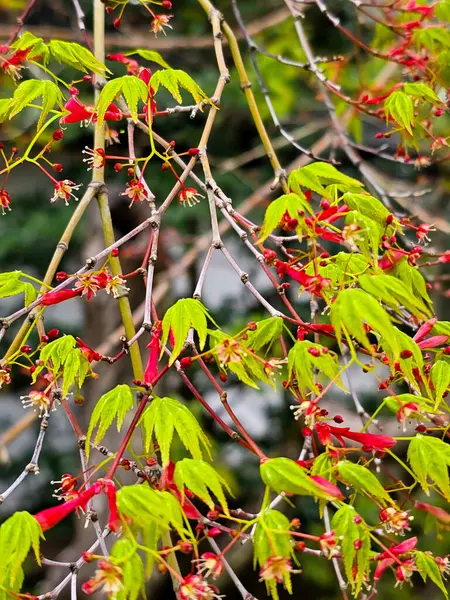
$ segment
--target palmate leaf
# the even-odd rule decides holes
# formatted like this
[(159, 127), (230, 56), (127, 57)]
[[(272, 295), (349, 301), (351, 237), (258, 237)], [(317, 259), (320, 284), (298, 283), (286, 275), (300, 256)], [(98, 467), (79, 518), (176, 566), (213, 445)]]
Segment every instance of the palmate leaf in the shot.
[(19, 113), (26, 107), (32, 103), (37, 97), (42, 97), (41, 112), (37, 126), (38, 130), (42, 126), (46, 116), (56, 106), (63, 110), (64, 97), (57, 84), (49, 80), (42, 80), (32, 79), (23, 82), (17, 87), (9, 106), (9, 119), (11, 119)]
[(434, 557), (430, 554), (425, 552), (416, 551), (414, 552), (415, 560), (415, 565), (425, 583), (428, 577), (437, 585), (442, 592), (447, 600), (449, 597), (447, 588), (442, 576), (442, 574), (438, 566)]
[(413, 471), (420, 485), (427, 495), (429, 495), (429, 479), (433, 482), (447, 499), (450, 500), (450, 491), (448, 467), (450, 466), (450, 446), (438, 438), (417, 434), (413, 440), (409, 444), (407, 457)]
[(248, 331), (248, 338), (245, 344), (247, 347), (252, 349), (256, 352), (267, 346), (267, 351), (269, 351), (272, 345), (280, 336), (283, 330), (283, 319), (280, 317), (270, 317), (256, 323), (257, 327), (254, 331)]
[[(318, 392), (317, 382), (315, 381), (316, 371), (334, 381), (337, 386), (346, 391), (338, 374), (341, 369), (336, 354), (330, 351), (322, 345), (307, 341), (297, 341), (288, 353), (288, 368), (289, 378), (294, 376), (300, 389)], [(310, 349), (319, 356), (315, 356), (309, 351)]]
[(390, 96), (384, 101), (384, 110), (386, 117), (386, 121), (388, 121), (390, 117), (402, 128), (407, 130), (410, 135), (412, 135), (413, 131), (412, 129), (415, 123), (414, 114), (414, 105), (412, 99), (403, 91), (397, 90), (390, 94)]
[(0, 584), (8, 588), (13, 588), (17, 583), (17, 579), (23, 577), (21, 566), (27, 557), (30, 550), (32, 550), (39, 565), (40, 563), (40, 539), (44, 537), (40, 525), (32, 515), (25, 511), (21, 512), (17, 511), (0, 526)]
[(66, 64), (76, 69), (85, 73), (92, 72), (103, 76), (107, 73), (110, 73), (109, 69), (101, 62), (85, 47), (77, 43), (58, 40), (51, 40), (48, 47), (52, 56), (60, 63)]
[(207, 310), (199, 300), (188, 298), (183, 298), (167, 310), (164, 316), (162, 324), (162, 336), (161, 340), (162, 354), (169, 337), (170, 329), (174, 338), (174, 345), (171, 356), (169, 360), (169, 365), (172, 365), (180, 353), (183, 347), (190, 329), (193, 328), (197, 333), (199, 337), (199, 343), (200, 349), (203, 349), (206, 341), (207, 331), (207, 317), (210, 318)]
[(187, 488), (192, 492), (213, 510), (215, 504), (210, 492), (215, 496), (226, 514), (228, 514), (228, 508), (224, 490), (231, 491), (225, 479), (217, 473), (211, 465), (201, 460), (186, 459), (177, 462), (175, 467), (174, 482), (184, 496), (184, 489)]
[(270, 557), (291, 557), (293, 553), (293, 549), (288, 532), (290, 528), (290, 523), (287, 517), (279, 511), (273, 510), (263, 511), (260, 517), (257, 524), (253, 541), (254, 549), (254, 565), (258, 564), (262, 567)]
[(174, 432), (176, 431), (185, 448), (191, 453), (194, 459), (202, 459), (202, 446), (210, 456), (210, 442), (202, 430), (197, 420), (188, 408), (180, 402), (168, 397), (161, 398), (155, 397), (143, 414), (139, 423), (143, 426), (145, 445), (147, 452), (150, 450), (153, 433), (159, 445), (163, 465), (168, 463), (170, 456), (170, 449), (172, 444)]
[(163, 70), (160, 70), (153, 74), (151, 80), (151, 84), (156, 94), (160, 86), (164, 86), (180, 105), (183, 102), (180, 90), (180, 87), (190, 93), (196, 103), (205, 102), (211, 103), (209, 98), (196, 82), (188, 74), (181, 70), (171, 69), (167, 69)]
[(382, 502), (392, 503), (392, 500), (377, 478), (367, 467), (347, 461), (342, 461), (338, 463), (338, 472), (341, 479), (347, 484), (351, 486), (357, 491), (361, 491), (380, 500)]
[(115, 595), (116, 600), (136, 600), (141, 594), (145, 596), (145, 577), (144, 566), (141, 558), (136, 549), (136, 544), (130, 540), (122, 539), (117, 541), (111, 549), (110, 558), (111, 562), (121, 568), (123, 577), (121, 589)]
[(104, 86), (101, 92), (96, 106), (97, 114), (97, 120), (99, 127), (103, 124), (105, 114), (113, 100), (119, 95), (123, 95), (130, 111), (131, 117), (136, 123), (137, 119), (137, 109), (139, 101), (146, 103), (148, 96), (148, 89), (145, 83), (137, 77), (132, 75), (125, 75), (125, 76), (113, 79)]
[[(340, 542), (346, 576), (348, 580), (352, 585), (354, 596), (357, 597), (360, 591), (370, 564), (370, 538), (367, 526), (352, 506), (344, 504), (334, 515), (331, 522), (331, 526)], [(358, 551), (355, 547), (355, 542), (360, 539), (361, 545)], [(355, 521), (356, 516), (360, 518)]]
[(297, 230), (301, 231), (302, 227), (301, 224), (302, 220), (299, 215), (299, 211), (306, 212), (312, 214), (313, 210), (301, 191), (297, 193), (292, 193), (286, 194), (271, 202), (266, 210), (263, 223), (259, 237), (258, 242), (261, 243), (271, 234), (273, 230), (277, 228), (284, 214), (287, 212), (291, 218), (299, 220), (299, 226)]
[(340, 172), (331, 164), (320, 162), (315, 162), (290, 172), (288, 179), (288, 186), (296, 193), (303, 195), (302, 188), (310, 190), (319, 194), (331, 200), (333, 199), (332, 194), (325, 187), (335, 184), (339, 184), (342, 186), (353, 189), (363, 187), (360, 182)]
[(12, 43), (10, 47), (15, 50), (28, 50), (27, 59), (33, 59), (41, 57), (44, 63), (48, 61), (49, 51), (47, 46), (44, 42), (42, 38), (34, 36), (31, 32), (27, 31), (20, 36)]
[(142, 49), (138, 49), (131, 52), (126, 53), (125, 56), (129, 56), (138, 55), (149, 62), (153, 62), (165, 68), (170, 69), (170, 66), (158, 52), (150, 50)]
[(162, 492), (151, 488), (147, 486), (137, 485), (129, 485), (121, 488), (117, 493), (117, 504), (120, 514), (126, 518), (131, 520), (132, 524), (139, 529), (146, 530), (151, 522), (155, 523), (160, 528), (167, 529), (174, 527), (180, 536), (184, 537), (183, 516), (181, 507), (177, 500), (173, 495), (166, 491)]
[(301, 495), (305, 495), (325, 499), (330, 499), (337, 496), (331, 496), (312, 479), (311, 479), (303, 468), (294, 461), (288, 458), (282, 457), (270, 459), (262, 463), (260, 467), (260, 472), (262, 481), (275, 492), (279, 494), (283, 492)]
[(390, 213), (378, 199), (368, 194), (348, 192), (343, 195), (342, 200), (348, 207), (384, 226), (386, 225), (386, 219)]
[(429, 308), (421, 299), (411, 295), (408, 289), (406, 289), (403, 283), (395, 277), (385, 274), (378, 274), (376, 275), (361, 275), (358, 280), (361, 288), (397, 312), (401, 313), (401, 306), (405, 307), (409, 312), (420, 319), (424, 319), (430, 316), (431, 312)]
[(411, 296), (422, 299), (427, 306), (432, 307), (432, 302), (429, 296), (426, 286), (426, 282), (423, 276), (417, 268), (409, 264), (406, 257), (397, 263), (392, 271), (393, 275), (402, 281), (409, 291)]
[(348, 289), (340, 292), (332, 306), (330, 314), (331, 322), (335, 330), (337, 339), (342, 350), (342, 341), (341, 336), (344, 331), (349, 335), (354, 338), (367, 349), (370, 353), (374, 353), (374, 349), (370, 343), (364, 327), (364, 322), (376, 333), (382, 336), (386, 339), (392, 339), (392, 349), (397, 358), (399, 350), (397, 342), (395, 341), (394, 328), (387, 313), (374, 298), (363, 290), (359, 289)]
[(128, 385), (119, 385), (114, 388), (102, 396), (98, 401), (92, 413), (86, 437), (86, 453), (89, 458), (90, 450), (90, 442), (95, 428), (98, 427), (93, 443), (98, 444), (104, 436), (106, 432), (114, 420), (117, 419), (117, 431), (120, 432), (123, 422), (128, 411), (132, 409), (134, 405), (134, 400), (132, 392)]
[(414, 98), (418, 98), (425, 101), (432, 103), (432, 104), (441, 103), (440, 99), (431, 87), (424, 83), (420, 82), (413, 83), (406, 83), (403, 88), (406, 94)]

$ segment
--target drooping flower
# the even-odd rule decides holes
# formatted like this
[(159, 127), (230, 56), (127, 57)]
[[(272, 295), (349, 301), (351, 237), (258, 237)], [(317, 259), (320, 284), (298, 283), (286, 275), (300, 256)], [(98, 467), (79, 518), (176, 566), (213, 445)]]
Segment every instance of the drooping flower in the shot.
[(75, 289), (81, 290), (81, 295), (86, 297), (88, 301), (93, 297), (96, 296), (96, 292), (103, 287), (97, 279), (96, 275), (88, 274), (77, 275), (79, 276), (75, 284)]
[(65, 202), (68, 207), (70, 198), (73, 197), (77, 202), (78, 198), (73, 194), (73, 190), (78, 190), (82, 184), (76, 184), (68, 179), (56, 182), (55, 187), (54, 193), (50, 201), (52, 203), (56, 201), (61, 197)]
[(9, 370), (4, 369), (0, 367), (0, 390), (4, 384), (7, 385), (11, 383), (11, 378)]
[(129, 181), (127, 186), (125, 190), (121, 195), (126, 196), (131, 200), (129, 207), (131, 207), (134, 203), (148, 199), (148, 193), (143, 183), (135, 179)]
[(387, 558), (392, 558), (392, 556), (400, 556), (406, 554), (415, 550), (418, 541), (418, 537), (412, 537), (398, 544), (391, 545), (388, 549), (388, 551), (381, 553), (376, 556), (376, 560), (383, 560)]
[(413, 340), (417, 343), (421, 341), (430, 333), (437, 321), (437, 317), (433, 317), (435, 318), (430, 319), (427, 321), (418, 329), (413, 338)]
[(342, 428), (335, 427), (323, 422), (319, 422), (315, 424), (315, 429), (321, 443), (325, 445), (332, 443), (331, 436), (336, 437), (341, 445), (345, 447), (344, 437), (362, 444), (364, 449), (368, 451), (377, 450), (384, 451), (393, 447), (397, 442), (390, 436), (361, 432), (352, 432), (348, 427)]
[(397, 510), (393, 507), (389, 507), (380, 511), (380, 519), (384, 526), (386, 532), (399, 534), (403, 536), (406, 531), (410, 531), (409, 523), (415, 518), (406, 511)]
[(174, 494), (181, 504), (185, 516), (189, 519), (197, 520), (201, 518), (201, 514), (192, 502), (185, 496), (187, 495), (182, 496), (174, 481), (175, 464), (170, 460), (167, 465), (165, 465), (158, 483), (158, 488), (161, 490), (169, 490)]
[(115, 54), (109, 54), (105, 57), (109, 60), (121, 63), (125, 65), (127, 69), (127, 73), (133, 75), (138, 75), (140, 67), (138, 62), (136, 60), (126, 57), (124, 54), (118, 53)]
[(219, 595), (217, 588), (209, 585), (207, 581), (204, 578), (197, 574), (190, 574), (182, 579), (179, 591), (179, 600), (218, 600), (224, 597), (223, 595)]
[(268, 582), (273, 581), (277, 583), (284, 583), (288, 589), (290, 586), (290, 575), (302, 572), (299, 570), (293, 570), (291, 559), (281, 556), (277, 556), (273, 557), (269, 557), (260, 570), (259, 577), (260, 575), (260, 581), (264, 581)]
[(196, 560), (198, 574), (203, 576), (206, 578), (212, 576), (214, 579), (221, 575), (224, 569), (223, 563), (219, 556), (211, 552), (206, 552), (201, 555), (200, 559)]
[(10, 206), (11, 202), (11, 198), (9, 193), (4, 189), (0, 189), (0, 205), (2, 212), (3, 215), (5, 215), (5, 209), (9, 211), (11, 211), (11, 207)]
[(319, 475), (311, 475), (310, 478), (319, 488), (331, 498), (339, 499), (344, 497), (338, 487), (323, 477)]
[(433, 516), (442, 524), (446, 526), (450, 526), (450, 514), (442, 508), (428, 504), (416, 501), (414, 505), (416, 509), (425, 511)]
[(122, 581), (123, 577), (122, 569), (108, 561), (104, 560), (100, 560), (98, 563), (99, 568), (95, 572), (94, 577), (83, 583), (82, 590), (85, 594), (89, 595), (101, 589), (105, 594), (112, 598), (115, 598), (117, 594), (123, 590), (123, 585)]
[(195, 188), (189, 187), (185, 187), (178, 193), (178, 203), (190, 207), (194, 206), (200, 202), (199, 198), (204, 198)]
[(441, 572), (442, 577), (446, 579), (446, 574), (447, 576), (450, 572), (450, 564), (449, 555), (444, 556), (446, 557), (435, 557), (435, 560), (440, 572)]
[(396, 583), (394, 587), (401, 587), (404, 582), (408, 582), (412, 586), (411, 580), (413, 573), (417, 570), (413, 559), (408, 559), (400, 564), (396, 569), (395, 573), (396, 577)]
[(110, 276), (105, 287), (105, 291), (116, 299), (126, 295), (129, 289), (126, 285), (126, 280), (122, 277), (118, 275), (114, 276)]
[(174, 16), (172, 15), (159, 14), (161, 15), (155, 15), (154, 19), (152, 20), (151, 25), (150, 31), (154, 33), (156, 38), (158, 33), (162, 32), (166, 36), (165, 27), (172, 29), (172, 26), (168, 24), (170, 20)]
[(81, 338), (77, 337), (75, 337), (78, 346), (85, 356), (89, 362), (97, 361), (101, 361), (102, 355), (89, 347)]
[(52, 404), (51, 399), (45, 392), (32, 390), (28, 395), (22, 396), (20, 398), (22, 402), (24, 408), (33, 408), (34, 411), (37, 412), (40, 418), (49, 416), (50, 405), (52, 407), (52, 411), (56, 410), (56, 401), (54, 400)]
[(337, 554), (339, 554), (339, 550), (340, 548), (337, 543), (336, 535), (334, 531), (330, 531), (325, 533), (320, 536), (319, 542), (320, 548), (323, 554), (328, 557), (331, 558)]
[(63, 500), (66, 502), (73, 499), (77, 495), (72, 493), (74, 492), (77, 484), (77, 479), (70, 474), (63, 474), (61, 480), (51, 481), (51, 484), (54, 485), (59, 484), (59, 487), (54, 491), (56, 492), (52, 495), (59, 500)]
[(322, 297), (323, 291), (331, 286), (331, 280), (320, 275), (308, 275), (305, 271), (293, 266), (288, 263), (281, 261), (277, 261), (276, 265), (277, 269), (277, 274), (281, 278), (287, 275), (302, 285), (306, 291), (318, 297)]
[(86, 146), (82, 153), (87, 155), (87, 158), (83, 158), (83, 162), (88, 163), (88, 171), (95, 168), (97, 169), (101, 168), (105, 165), (106, 161), (105, 156), (105, 152), (102, 148), (92, 149)]
[(117, 506), (116, 492), (116, 488), (114, 484), (111, 480), (104, 480), (104, 490), (107, 498), (109, 511), (108, 528), (113, 532), (118, 532), (122, 525), (119, 514)]
[(94, 112), (94, 107), (85, 105), (75, 96), (71, 96), (64, 106), (64, 109), (70, 113), (65, 115), (60, 119), (60, 123), (63, 124), (77, 123), (91, 120), (93, 116)]
[(30, 48), (26, 49), (20, 49), (15, 52), (7, 59), (2, 63), (2, 68), (4, 72), (11, 76), (13, 80), (18, 80), (22, 78), (21, 70), (23, 69), (23, 65), (27, 58)]

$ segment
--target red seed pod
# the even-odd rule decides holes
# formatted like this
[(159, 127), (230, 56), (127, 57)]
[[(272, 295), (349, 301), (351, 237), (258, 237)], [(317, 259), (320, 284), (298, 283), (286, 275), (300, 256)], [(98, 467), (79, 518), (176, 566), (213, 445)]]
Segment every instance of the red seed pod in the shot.
[(256, 330), (258, 326), (256, 322), (252, 321), (249, 321), (247, 325), (247, 329), (251, 331), (255, 331)]
[(84, 81), (90, 81), (92, 80), (92, 76), (88, 74), (86, 75), (84, 75), (82, 79)]
[(330, 208), (331, 204), (329, 200), (325, 199), (322, 199), (320, 203), (321, 208), (325, 210), (329, 208)]
[(444, 355), (450, 355), (450, 346), (446, 346), (448, 347), (445, 347), (442, 351)]
[(301, 524), (301, 523), (300, 519), (296, 518), (293, 518), (290, 522), (290, 524), (291, 528), (298, 529), (300, 528)]
[(383, 390), (388, 388), (388, 384), (385, 382), (381, 382), (378, 387), (379, 390)]
[(192, 364), (192, 358), (190, 357), (184, 357), (180, 359), (180, 366), (183, 368), (187, 368), (191, 366)]
[(50, 338), (49, 337), (48, 335), (42, 335), (40, 338), (41, 343), (48, 343)]
[(114, 7), (111, 6), (107, 6), (105, 10), (106, 10), (107, 14), (112, 14), (114, 10)]
[(62, 140), (64, 136), (64, 133), (62, 129), (58, 129), (54, 131), (52, 135), (53, 139), (53, 140), (58, 141)]
[(13, 154), (16, 154), (18, 152), (18, 148), (14, 146), (11, 150)]
[(400, 352), (400, 357), (403, 359), (411, 358), (413, 356), (413, 352), (410, 350), (407, 349)]
[(312, 346), (307, 349), (310, 354), (315, 357), (319, 357), (320, 355), (320, 351), (319, 349)]
[(344, 422), (344, 418), (343, 417), (339, 415), (335, 415), (333, 419), (335, 423), (342, 424)]
[(193, 549), (193, 545), (189, 542), (181, 540), (176, 544), (179, 546), (180, 553), (181, 552), (185, 554), (189, 554), (191, 553)]
[(200, 152), (199, 148), (190, 148), (188, 151), (188, 155), (192, 157), (195, 156), (197, 156)]
[(82, 553), (81, 558), (82, 558), (84, 562), (88, 563), (94, 561), (95, 559), (95, 555), (92, 553), (86, 551)]
[(316, 386), (318, 390), (318, 391), (322, 391), (323, 389), (323, 385), (319, 383), (317, 383)]
[(355, 550), (360, 550), (362, 546), (362, 541), (359, 539), (358, 539), (354, 541), (354, 546)]
[(134, 170), (132, 168), (128, 168), (127, 173), (129, 177), (134, 177)]
[(114, 257), (118, 257), (119, 255), (119, 249), (117, 248), (113, 248), (111, 251), (111, 256)]
[(32, 375), (36, 370), (36, 366), (32, 365), (29, 369), (29, 374)]
[(57, 172), (62, 172), (63, 170), (63, 165), (60, 163), (56, 163), (53, 165), (53, 169)]
[(289, 381), (284, 380), (283, 382), (282, 380), (282, 385), (285, 389), (289, 387)]
[(320, 413), (320, 416), (324, 417), (328, 416), (329, 412), (327, 409), (321, 409), (319, 415)]
[(58, 337), (60, 332), (59, 331), (57, 328), (51, 328), (47, 333), (47, 334), (50, 339), (54, 339)]
[(59, 282), (65, 281), (68, 278), (68, 274), (66, 272), (62, 271), (56, 273), (55, 279)]
[(222, 372), (220, 373), (219, 374), (219, 378), (222, 383), (226, 383), (228, 380), (228, 378), (226, 374)]
[(353, 520), (356, 525), (357, 523), (357, 525), (362, 523), (362, 518), (358, 515), (356, 515)]
[(74, 397), (74, 402), (76, 405), (83, 406), (85, 402), (85, 399), (81, 394), (77, 393)]
[(415, 431), (419, 433), (426, 433), (427, 431), (426, 425), (420, 424), (416, 426)]
[(69, 93), (73, 96), (77, 96), (79, 94), (79, 90), (76, 87), (72, 86), (71, 88), (70, 86)]
[(219, 528), (215, 527), (211, 527), (207, 532), (207, 536), (211, 538), (214, 538), (219, 536), (222, 532)]
[(120, 163), (115, 163), (113, 168), (116, 172), (120, 172), (123, 168), (123, 165)]
[(441, 116), (444, 112), (443, 109), (437, 109), (434, 111), (434, 115), (437, 117)]
[(386, 218), (385, 223), (386, 221), (386, 225), (388, 225), (392, 224), (393, 220), (394, 220), (394, 216), (393, 214), (389, 214)]
[(294, 546), (296, 551), (300, 552), (304, 552), (306, 546), (305, 542), (299, 541), (300, 542), (296, 542)]
[(375, 134), (375, 138), (378, 139), (384, 138), (384, 133), (380, 132), (378, 132)]
[(113, 25), (116, 29), (120, 28), (121, 20), (120, 16), (119, 18), (117, 18), (113, 21)]
[(204, 531), (205, 527), (205, 525), (201, 523), (198, 523), (195, 529), (197, 533), (202, 533)]
[(20, 349), (21, 352), (27, 354), (31, 352), (32, 352), (32, 347), (28, 345), (23, 345)]
[(157, 459), (153, 457), (149, 457), (151, 458), (147, 458), (145, 462), (148, 467), (153, 467), (157, 465)]
[(172, 2), (169, 0), (163, 0), (162, 3), (162, 5), (165, 9), (170, 10), (172, 9)]
[(210, 510), (207, 514), (207, 518), (212, 521), (216, 521), (219, 517), (220, 515), (219, 511), (215, 510)]
[(120, 466), (124, 468), (124, 470), (129, 471), (131, 468), (131, 464), (129, 460), (125, 458), (122, 458), (119, 463)]
[(170, 164), (168, 163), (162, 163), (161, 165), (161, 169), (162, 171), (166, 171), (170, 169)]

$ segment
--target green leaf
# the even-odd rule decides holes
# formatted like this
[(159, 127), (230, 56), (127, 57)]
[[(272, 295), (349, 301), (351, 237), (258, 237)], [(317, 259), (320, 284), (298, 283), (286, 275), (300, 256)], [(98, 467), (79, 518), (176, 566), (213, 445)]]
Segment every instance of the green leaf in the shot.
[(427, 26), (429, 27), (416, 29), (413, 34), (413, 41), (419, 48), (424, 47), (434, 53), (450, 48), (450, 32), (447, 27), (431, 26)]
[[(335, 531), (337, 538), (341, 540), (341, 549), (346, 575), (353, 588), (353, 593), (355, 597), (359, 594), (369, 567), (370, 559), (370, 536), (366, 525), (353, 507), (345, 504), (334, 514), (331, 523), (331, 528)], [(357, 551), (354, 544), (359, 539), (361, 543), (361, 547)], [(355, 522), (355, 517), (359, 517), (359, 523)], [(353, 571), (356, 565), (356, 573)]]
[(37, 297), (37, 293), (35, 288), (34, 287), (31, 283), (24, 283), (24, 300), (25, 306), (29, 306)]
[(125, 76), (111, 80), (103, 87), (96, 105), (98, 123), (99, 127), (103, 124), (106, 111), (113, 100), (122, 93), (129, 108), (133, 121), (137, 122), (137, 109), (139, 101), (146, 103), (148, 95), (148, 89), (144, 82), (136, 76), (130, 75)]
[(112, 563), (121, 568), (122, 572), (122, 588), (113, 595), (118, 600), (137, 600), (140, 594), (145, 595), (145, 581), (144, 566), (141, 558), (136, 549), (136, 545), (130, 540), (123, 539), (116, 541), (111, 550), (110, 559)]
[(205, 102), (211, 103), (208, 96), (203, 91), (200, 87), (188, 74), (181, 70), (170, 69), (160, 70), (152, 75), (151, 82), (155, 95), (161, 85), (167, 89), (172, 96), (176, 99), (179, 104), (182, 104), (183, 100), (180, 92), (180, 87), (190, 93), (196, 103)]
[(16, 89), (13, 98), (10, 104), (10, 108), (9, 119), (11, 119), (20, 112), (37, 98), (42, 96), (42, 105), (40, 117), (37, 125), (38, 129), (42, 126), (46, 116), (56, 105), (63, 109), (64, 97), (58, 86), (53, 81), (47, 80), (42, 80), (32, 79), (22, 82)]
[[(341, 369), (336, 354), (330, 351), (322, 345), (307, 341), (297, 341), (288, 353), (288, 368), (289, 378), (294, 376), (300, 390), (310, 390), (316, 392), (320, 391), (315, 380), (316, 371), (334, 381), (337, 386), (346, 391), (339, 376), (338, 375)], [(318, 357), (311, 354), (310, 349), (315, 353), (318, 353)]]
[(406, 83), (403, 88), (406, 93), (412, 97), (421, 99), (429, 102), (434, 104), (441, 103), (440, 99), (437, 95), (432, 88), (430, 88), (427, 84), (420, 82), (415, 83)]
[(254, 548), (254, 565), (258, 564), (261, 568), (270, 557), (284, 557), (288, 558), (292, 556), (293, 550), (289, 534), (290, 524), (288, 518), (280, 512), (275, 510), (263, 511), (257, 523), (253, 540)]
[(415, 551), (414, 554), (416, 567), (420, 574), (424, 582), (426, 582), (428, 576), (443, 593), (445, 597), (448, 600), (448, 592), (439, 568), (434, 557), (430, 554), (425, 552)]
[(407, 287), (410, 292), (410, 294), (416, 298), (420, 298), (425, 302), (427, 306), (432, 307), (432, 302), (429, 296), (426, 286), (426, 282), (423, 276), (419, 271), (417, 266), (414, 267), (408, 263), (408, 261), (406, 257), (397, 263), (392, 271), (392, 274), (399, 278)]
[(6, 98), (2, 99), (0, 99), (0, 122), (4, 122), (8, 116), (9, 111), (12, 103), (12, 99)]
[(163, 58), (158, 52), (149, 50), (142, 49), (138, 49), (131, 52), (125, 54), (125, 56), (131, 56), (136, 54), (149, 61), (149, 62), (153, 62), (165, 68), (170, 69), (170, 66)]
[(373, 297), (361, 289), (348, 289), (340, 292), (332, 306), (330, 314), (331, 322), (335, 330), (337, 339), (342, 350), (342, 343), (341, 336), (344, 330), (349, 335), (353, 337), (371, 353), (375, 352), (367, 336), (364, 326), (364, 322), (375, 332), (384, 338), (388, 339), (393, 338), (392, 347), (397, 357), (399, 351), (394, 334), (394, 328), (387, 313)]
[(415, 124), (414, 115), (414, 105), (412, 100), (404, 91), (396, 90), (384, 101), (384, 110), (387, 123), (390, 117), (402, 128), (406, 129), (410, 135), (414, 135), (412, 128)]
[(364, 492), (370, 496), (377, 498), (383, 502), (392, 503), (392, 501), (390, 497), (376, 477), (367, 467), (347, 461), (342, 461), (338, 463), (338, 469), (339, 475), (343, 481), (353, 487), (355, 490)]
[(47, 368), (51, 368), (57, 373), (68, 357), (71, 352), (77, 345), (74, 337), (70, 335), (65, 335), (60, 338), (48, 343), (42, 350), (39, 358)]
[(258, 242), (261, 243), (278, 227), (283, 215), (287, 212), (291, 218), (301, 221), (298, 211), (300, 210), (312, 214), (312, 208), (305, 198), (303, 194), (300, 192), (286, 194), (275, 200), (270, 203), (266, 211)]
[(439, 321), (434, 324), (431, 333), (432, 336), (439, 335), (446, 335), (450, 337), (450, 321)]
[(75, 42), (67, 42), (59, 40), (51, 40), (48, 47), (53, 57), (60, 63), (66, 64), (76, 69), (85, 73), (92, 72), (103, 76), (107, 73), (110, 73), (109, 69), (101, 62), (85, 47)]
[(375, 275), (361, 275), (358, 280), (361, 288), (382, 302), (401, 315), (401, 305), (405, 308), (412, 314), (421, 319), (425, 319), (431, 315), (431, 311), (424, 303), (421, 299), (411, 295), (402, 282), (395, 277), (385, 274)]
[(302, 188), (308, 189), (321, 195), (331, 200), (333, 199), (325, 187), (334, 184), (340, 184), (349, 188), (359, 188), (363, 185), (357, 180), (341, 173), (331, 164), (320, 162), (316, 162), (295, 170), (288, 176), (288, 186), (295, 192), (303, 195)]
[(417, 434), (415, 438), (409, 443), (407, 458), (417, 479), (425, 493), (429, 496), (429, 479), (434, 483), (448, 500), (450, 500), (450, 492), (448, 468), (450, 465), (450, 446), (438, 438)]
[(63, 396), (66, 396), (68, 392), (70, 387), (74, 382), (77, 374), (80, 368), (81, 363), (83, 355), (80, 349), (74, 349), (68, 356), (64, 363), (64, 377), (62, 390)]
[(199, 498), (213, 510), (215, 504), (210, 492), (212, 492), (219, 502), (226, 514), (228, 514), (228, 508), (226, 498), (224, 492), (224, 488), (230, 492), (230, 488), (224, 478), (218, 474), (212, 466), (202, 460), (184, 459), (177, 462), (175, 468), (174, 481), (176, 485), (182, 492), (183, 497), (185, 487), (193, 492)]
[(117, 419), (117, 431), (120, 432), (123, 422), (128, 411), (132, 409), (134, 405), (134, 400), (132, 392), (128, 385), (118, 385), (102, 396), (98, 401), (92, 413), (86, 437), (86, 453), (89, 458), (90, 450), (90, 442), (94, 429), (98, 427), (97, 433), (93, 442), (95, 445), (99, 443), (112, 423), (114, 419)]
[(309, 477), (304, 469), (294, 461), (288, 458), (282, 457), (271, 459), (264, 462), (260, 465), (260, 473), (263, 482), (274, 491), (279, 494), (283, 492), (301, 495), (313, 496), (319, 498), (330, 499), (330, 496)]
[(135, 526), (145, 531), (151, 522), (155, 523), (159, 528), (163, 528), (167, 530), (173, 526), (181, 536), (184, 537), (183, 520), (183, 514), (180, 505), (174, 496), (168, 492), (161, 492), (146, 486), (136, 484), (122, 487), (117, 493), (117, 504), (119, 512), (126, 518), (131, 520)]
[(210, 442), (202, 430), (197, 420), (188, 408), (180, 402), (168, 397), (161, 398), (155, 397), (143, 414), (139, 423), (143, 426), (146, 451), (150, 450), (153, 433), (159, 445), (163, 466), (168, 463), (174, 432), (176, 431), (185, 448), (191, 453), (194, 459), (202, 459), (201, 445), (210, 456)]
[(386, 219), (390, 213), (378, 199), (368, 194), (348, 192), (343, 195), (342, 200), (348, 207), (375, 221), (384, 227), (386, 224)]
[(439, 19), (445, 21), (450, 22), (450, 0), (440, 0), (434, 7), (434, 15)]
[(256, 323), (257, 327), (256, 330), (248, 332), (248, 338), (245, 344), (247, 347), (252, 349), (257, 352), (267, 345), (267, 352), (271, 348), (272, 344), (279, 338), (283, 330), (283, 319), (280, 317), (271, 317)]
[(200, 349), (203, 349), (206, 341), (207, 331), (207, 321), (206, 316), (210, 318), (207, 310), (199, 300), (188, 298), (183, 298), (167, 310), (164, 316), (162, 324), (162, 334), (161, 345), (163, 353), (171, 329), (175, 343), (168, 365), (172, 365), (180, 353), (184, 345), (190, 329), (193, 328), (197, 333), (199, 337), (199, 343)]
[(46, 64), (49, 55), (49, 51), (42, 38), (34, 36), (31, 32), (28, 31), (24, 33), (13, 42), (10, 47), (15, 50), (23, 50), (28, 49), (27, 59), (35, 59), (41, 57)]
[(23, 271), (15, 271), (11, 272), (0, 273), (0, 298), (10, 297), (18, 294), (24, 292), (24, 283), (19, 279), (23, 275)]
[(436, 406), (441, 402), (443, 395), (450, 385), (450, 368), (449, 364), (444, 361), (438, 360), (432, 367), (430, 371), (430, 375), (434, 388), (436, 404), (434, 405)]
[(40, 525), (32, 515), (25, 511), (20, 512), (16, 512), (1, 525), (0, 530), (0, 582), (9, 587), (13, 587), (22, 575), (21, 566), (32, 549), (37, 562), (40, 566), (40, 552), (39, 547), (41, 538), (44, 538)]

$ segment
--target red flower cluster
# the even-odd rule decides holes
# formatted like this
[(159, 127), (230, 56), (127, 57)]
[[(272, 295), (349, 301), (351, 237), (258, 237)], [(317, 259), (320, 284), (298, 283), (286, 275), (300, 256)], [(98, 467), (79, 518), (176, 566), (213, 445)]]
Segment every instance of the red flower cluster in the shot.
[(332, 439), (331, 436), (333, 436), (338, 440), (342, 447), (345, 447), (345, 442), (343, 437), (362, 444), (364, 450), (370, 451), (375, 450), (385, 451), (393, 447), (397, 442), (390, 436), (376, 434), (356, 432), (351, 431), (348, 427), (340, 428), (333, 426), (323, 422), (318, 422), (315, 426), (315, 430), (321, 443), (325, 445), (332, 443)]

